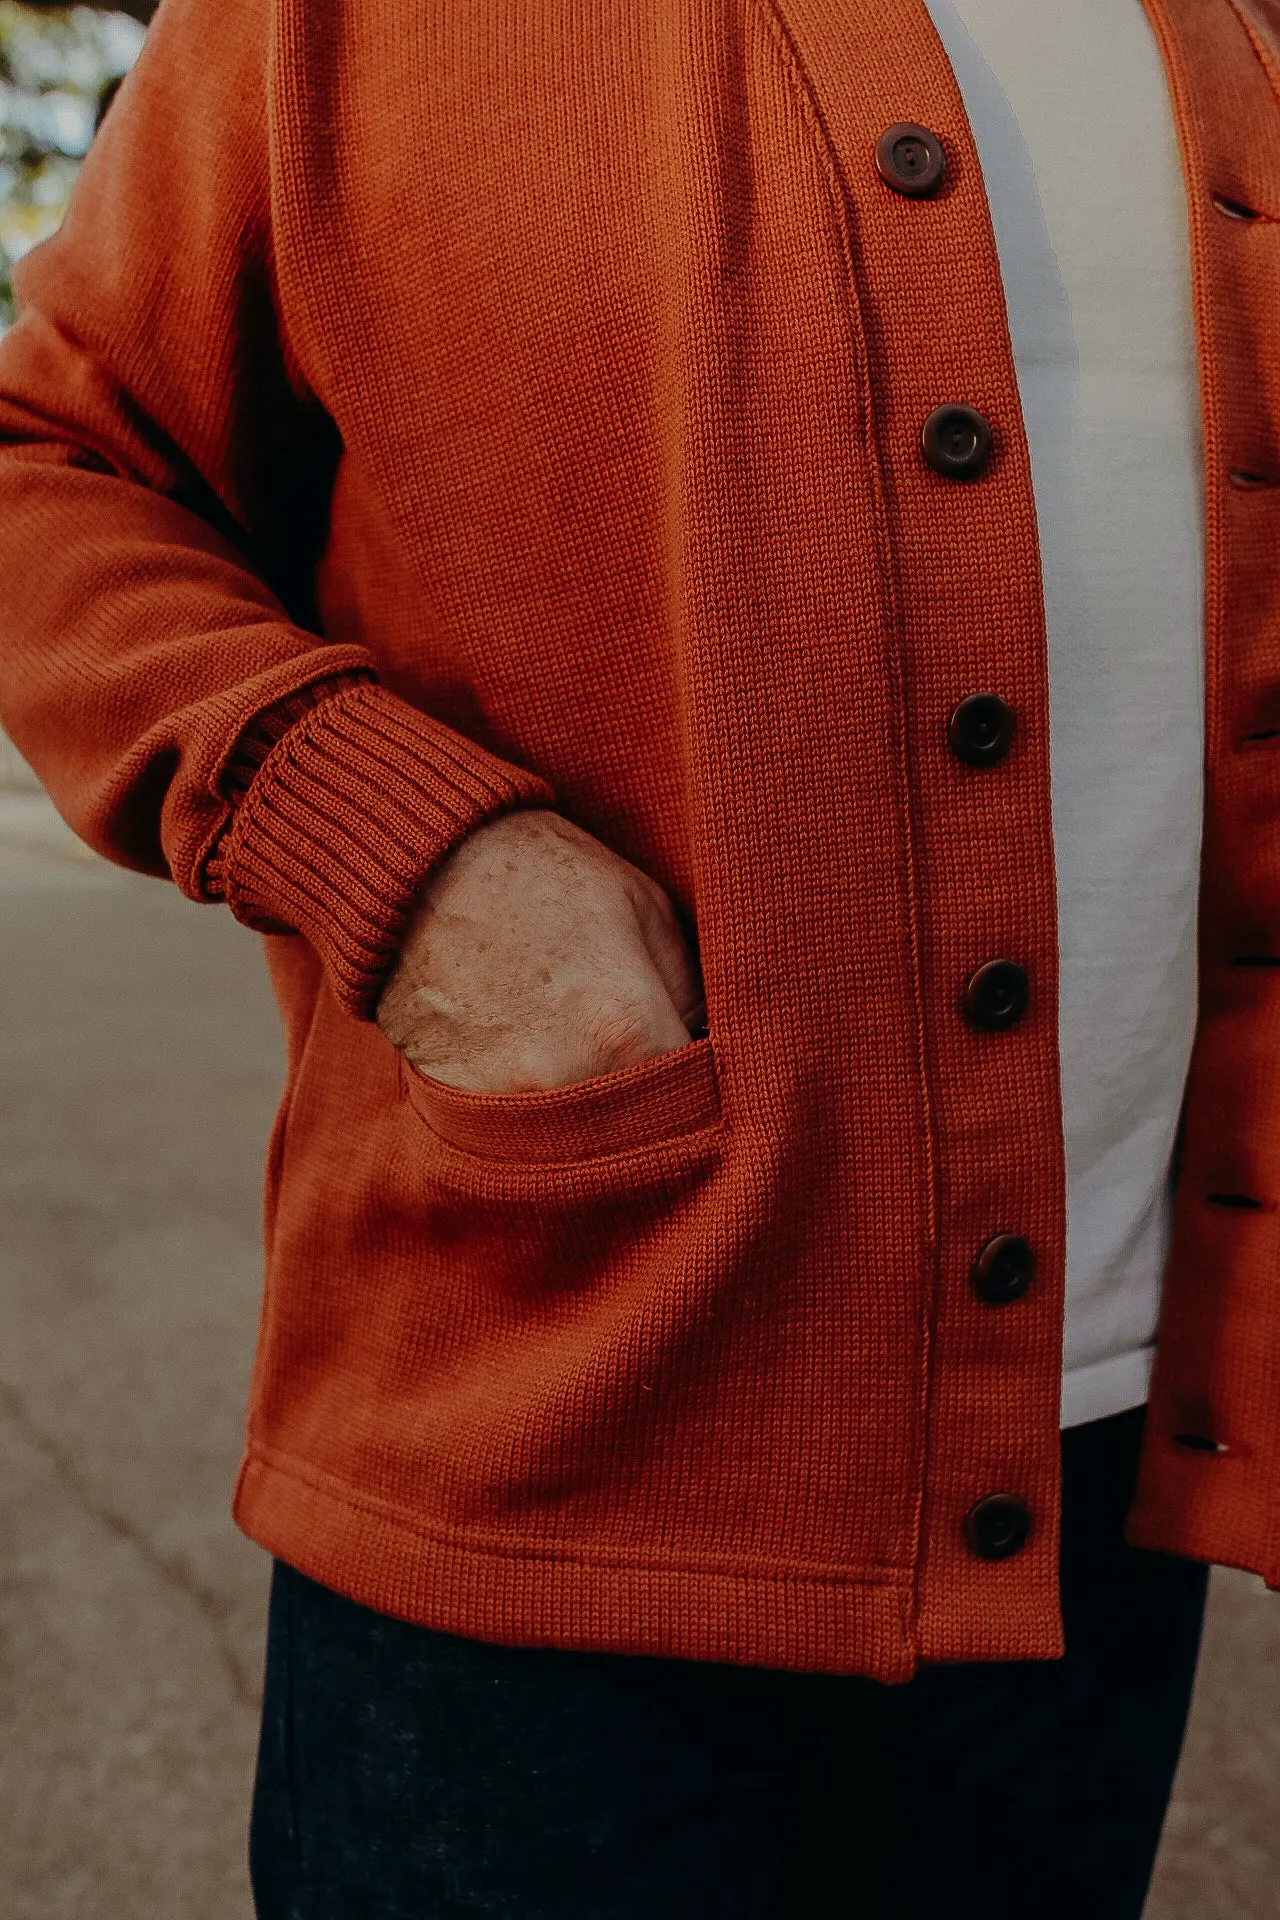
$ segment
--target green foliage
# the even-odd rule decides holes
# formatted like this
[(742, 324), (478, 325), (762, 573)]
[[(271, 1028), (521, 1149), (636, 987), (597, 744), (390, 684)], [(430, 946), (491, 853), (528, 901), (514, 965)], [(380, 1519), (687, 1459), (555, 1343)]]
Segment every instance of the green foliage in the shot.
[(0, 0), (0, 332), (13, 321), (11, 267), (24, 253), (54, 231), (62, 219), (80, 162), (92, 139), (105, 95), (138, 55), (144, 30), (125, 14), (96, 11), (84, 6), (38, 9), (15, 0)]

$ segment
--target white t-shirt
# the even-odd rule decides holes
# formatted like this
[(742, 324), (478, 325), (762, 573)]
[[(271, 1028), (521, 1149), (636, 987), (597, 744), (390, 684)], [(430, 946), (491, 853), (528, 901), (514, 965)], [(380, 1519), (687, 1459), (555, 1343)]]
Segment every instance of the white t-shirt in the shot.
[(1164, 69), (1141, 0), (926, 0), (965, 100), (991, 207), (1031, 459), (1047, 615), (1053, 820), (1059, 914), (1061, 1048), (1068, 1212), (1063, 1425), (1103, 1417), (1145, 1400), (1171, 1225), (1169, 1166), (1196, 1019), (1196, 917), (1203, 802), (1203, 514), (1201, 437), (1185, 191)]

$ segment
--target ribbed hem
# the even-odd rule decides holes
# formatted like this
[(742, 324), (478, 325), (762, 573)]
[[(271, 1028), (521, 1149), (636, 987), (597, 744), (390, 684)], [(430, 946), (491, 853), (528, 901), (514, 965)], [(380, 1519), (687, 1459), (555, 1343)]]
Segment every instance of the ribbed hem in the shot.
[(522, 806), (555, 804), (552, 791), (541, 778), (512, 766), (374, 683), (358, 683), (330, 692), (291, 721), (259, 765), (236, 810), (207, 878), (210, 892), (221, 892), (237, 919), (262, 932), (301, 932), (318, 952), (339, 1002), (356, 1015), (369, 1018), (417, 892), (432, 867), (470, 830), (500, 811)]
[(911, 1586), (909, 1574), (873, 1578), (746, 1573), (711, 1566), (691, 1567), (611, 1554), (597, 1559), (568, 1545), (474, 1543), (432, 1535), (383, 1502), (251, 1449), (241, 1467), (234, 1503), (235, 1522), (252, 1540), (305, 1575), (373, 1610), (452, 1634), (514, 1646), (543, 1646), (869, 1676), (890, 1684), (912, 1679), (918, 1662), (910, 1627)]

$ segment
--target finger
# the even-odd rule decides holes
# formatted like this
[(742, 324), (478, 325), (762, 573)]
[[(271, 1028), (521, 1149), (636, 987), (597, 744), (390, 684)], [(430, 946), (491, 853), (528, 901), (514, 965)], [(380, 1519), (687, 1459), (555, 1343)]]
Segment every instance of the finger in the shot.
[(705, 1024), (706, 1012), (703, 985), (699, 969), (686, 944), (670, 901), (660, 888), (636, 887), (633, 896), (639, 930), (646, 949), (664, 985), (681, 1022), (687, 1030)]

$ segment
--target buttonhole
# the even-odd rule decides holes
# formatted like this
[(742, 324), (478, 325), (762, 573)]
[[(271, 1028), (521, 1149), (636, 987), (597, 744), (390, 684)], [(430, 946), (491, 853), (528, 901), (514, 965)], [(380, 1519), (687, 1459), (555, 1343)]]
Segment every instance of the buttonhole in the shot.
[(1232, 469), (1228, 476), (1230, 484), (1238, 490), (1258, 490), (1273, 486), (1275, 482), (1272, 476), (1259, 469)]
[(1237, 743), (1238, 748), (1249, 744), (1265, 742), (1280, 737), (1280, 729), (1263, 729), (1242, 736)]
[(1222, 1192), (1210, 1192), (1205, 1197), (1208, 1204), (1241, 1210), (1264, 1210), (1264, 1202), (1254, 1196)]
[(1222, 1456), (1230, 1452), (1228, 1444), (1199, 1434), (1189, 1433), (1177, 1433), (1172, 1436), (1174, 1444), (1192, 1451)]
[(1238, 967), (1267, 968), (1280, 967), (1280, 956), (1264, 955), (1246, 955), (1233, 958), (1231, 965)]
[(1259, 211), (1237, 200), (1222, 194), (1214, 193), (1211, 196), (1213, 206), (1224, 216), (1241, 221), (1251, 222), (1260, 218)]

